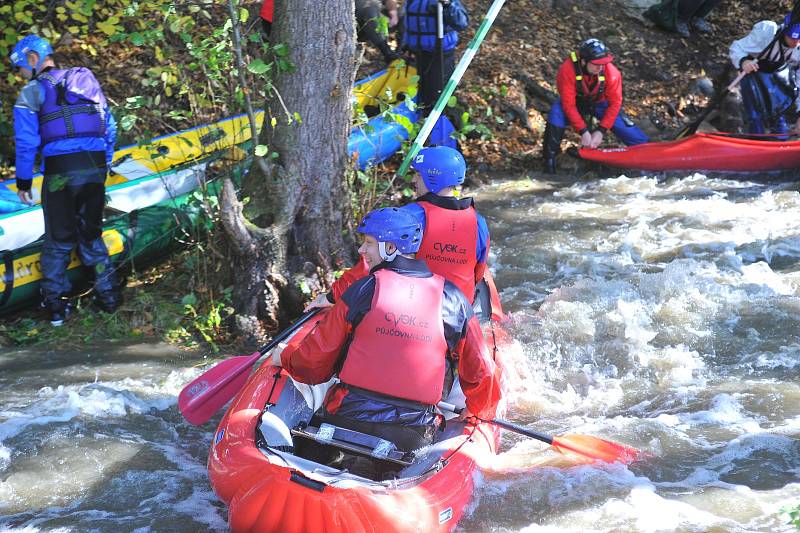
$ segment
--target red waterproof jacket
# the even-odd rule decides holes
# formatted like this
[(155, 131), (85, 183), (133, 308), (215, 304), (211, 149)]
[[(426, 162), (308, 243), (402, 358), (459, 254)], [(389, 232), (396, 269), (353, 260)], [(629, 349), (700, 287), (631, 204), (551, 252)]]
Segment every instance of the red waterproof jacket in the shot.
[[(601, 76), (605, 76), (605, 83), (600, 83), (599, 76), (586, 73), (577, 73), (582, 75), (582, 79), (577, 81), (575, 68), (572, 60), (569, 56), (560, 66), (557, 76), (557, 86), (564, 112), (572, 127), (579, 132), (588, 127), (578, 108), (579, 101), (578, 84), (582, 86), (582, 93), (590, 96), (584, 104), (593, 104), (607, 101), (609, 105), (600, 121), (600, 126), (606, 129), (611, 129), (622, 107), (622, 77), (618, 69), (611, 63), (605, 64)], [(602, 87), (602, 94), (597, 94)]]
[[(442, 324), (448, 351), (457, 362), (458, 375), (461, 387), (466, 397), (466, 405), (474, 415), (484, 418), (493, 417), (502, 392), (496, 367), (485, 347), (482, 330), (465, 297), (451, 282), (445, 282), (442, 294), (441, 307)], [(300, 345), (287, 347), (281, 355), (282, 366), (296, 379), (304, 383), (313, 384), (324, 383), (332, 377), (344, 348), (372, 305), (376, 283), (374, 273), (356, 281), (342, 296)], [(423, 261), (399, 257), (390, 263), (383, 263), (375, 269), (389, 269), (404, 276), (427, 278), (432, 276)], [(387, 340), (387, 349), (374, 354), (375, 358), (392, 356)]]
[(274, 0), (264, 0), (260, 12), (260, 17), (268, 22), (273, 22), (274, 6)]

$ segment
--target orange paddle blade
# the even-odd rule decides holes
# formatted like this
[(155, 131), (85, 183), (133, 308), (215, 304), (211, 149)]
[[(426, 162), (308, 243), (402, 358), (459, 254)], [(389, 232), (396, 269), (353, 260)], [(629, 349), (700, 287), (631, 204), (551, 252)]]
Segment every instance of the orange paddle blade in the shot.
[(642, 454), (639, 450), (599, 438), (586, 435), (564, 435), (553, 438), (552, 446), (559, 452), (577, 462), (587, 462), (600, 461), (612, 463), (619, 462), (629, 464), (642, 458)]

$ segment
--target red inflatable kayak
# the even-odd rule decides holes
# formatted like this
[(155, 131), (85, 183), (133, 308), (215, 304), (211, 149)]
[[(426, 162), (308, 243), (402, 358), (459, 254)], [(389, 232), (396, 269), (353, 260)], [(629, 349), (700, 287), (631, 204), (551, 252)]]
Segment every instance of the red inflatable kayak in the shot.
[(709, 171), (732, 172), (756, 172), (789, 170), (800, 167), (800, 141), (778, 141), (745, 139), (724, 135), (705, 133), (697, 133), (675, 141), (647, 143), (629, 147), (601, 149), (579, 149), (579, 156), (583, 159), (600, 163), (612, 167), (650, 171)]
[[(496, 453), (500, 430), (489, 424), (469, 425), (454, 419), (447, 422), (445, 430), (437, 433), (436, 443), (409, 456), (391, 448), (391, 443), (373, 437), (373, 441), (360, 440), (333, 426), (314, 428), (307, 425), (324, 397), (326, 385), (309, 386), (296, 382), (282, 369), (264, 363), (252, 376), (230, 406), (215, 434), (209, 454), (208, 469), (213, 490), (227, 504), (230, 528), (238, 532), (386, 532), (451, 531), (461, 518), (473, 492), (473, 473), (479, 464)], [(336, 468), (303, 457), (303, 442), (330, 445), (353, 453), (368, 464), (374, 456), (390, 466), (388, 474), (376, 479), (355, 469)], [(503, 317), (494, 289), (492, 295), (492, 321), (485, 326), (489, 353), (498, 358), (497, 344), (508, 343), (497, 322)], [(297, 344), (313, 328), (318, 319), (307, 322), (288, 342)], [(463, 395), (457, 385), (447, 401), (463, 407)]]

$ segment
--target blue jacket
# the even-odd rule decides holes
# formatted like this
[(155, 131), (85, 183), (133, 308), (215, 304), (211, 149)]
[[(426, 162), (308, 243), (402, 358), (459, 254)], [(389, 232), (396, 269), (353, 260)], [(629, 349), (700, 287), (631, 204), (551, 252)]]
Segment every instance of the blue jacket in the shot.
[[(414, 52), (424, 51), (433, 52), (436, 48), (436, 17), (438, 0), (409, 0), (404, 7), (404, 23), (403, 46)], [(468, 14), (460, 0), (452, 0), (443, 10), (444, 34), (442, 44), (443, 51), (447, 52), (455, 49), (458, 42), (458, 32), (466, 29), (469, 23)]]
[(16, 169), (17, 187), (22, 190), (30, 190), (36, 156), (41, 149), (42, 158), (85, 151), (105, 151), (106, 161), (109, 167), (113, 158), (117, 131), (115, 119), (106, 106), (105, 110), (106, 120), (106, 132), (104, 138), (96, 137), (86, 137), (57, 140), (41, 146), (41, 142), (38, 113), (45, 99), (45, 89), (39, 81), (33, 79), (24, 86), (16, 102), (13, 110), (16, 151)]

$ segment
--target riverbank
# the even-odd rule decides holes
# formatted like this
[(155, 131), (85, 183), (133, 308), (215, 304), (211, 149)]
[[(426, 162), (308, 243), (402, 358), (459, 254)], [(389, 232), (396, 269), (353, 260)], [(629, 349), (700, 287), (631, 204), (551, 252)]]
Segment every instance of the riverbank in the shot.
[(123, 302), (113, 315), (93, 309), (90, 296), (72, 299), (76, 308), (63, 326), (56, 328), (50, 325), (45, 311), (34, 307), (3, 318), (0, 328), (0, 347), (29, 347), (77, 350), (86, 344), (101, 342), (116, 342), (120, 343), (161, 341), (189, 349), (202, 348), (213, 352), (236, 347), (226, 327), (226, 320), (233, 312), (230, 303), (229, 291), (216, 289), (219, 281), (210, 276), (207, 263), (194, 249), (185, 249), (174, 253), (168, 261), (128, 274), (123, 292)]
[[(456, 93), (459, 107), (466, 119), (461, 144), (469, 165), (468, 184), (474, 187), (508, 175), (541, 177), (540, 146), (545, 118), (553, 97), (555, 73), (563, 58), (585, 37), (598, 37), (608, 42), (625, 79), (625, 110), (655, 139), (668, 138), (708, 103), (708, 97), (697, 90), (699, 80), (724, 81), (728, 69), (726, 55), (728, 41), (745, 34), (756, 20), (781, 17), (789, 5), (765, 6), (740, 3), (716, 9), (708, 18), (714, 33), (693, 35), (688, 39), (655, 28), (640, 17), (642, 1), (622, 0), (615, 2), (560, 0), (507, 2)], [(212, 350), (237, 344), (224, 327), (231, 311), (220, 271), (224, 259), (215, 264), (194, 252), (180, 252), (165, 264), (131, 275), (121, 309), (112, 315), (91, 312), (83, 305), (63, 329), (51, 328), (40, 310), (29, 310), (5, 319), (0, 327), (0, 345), (62, 344), (74, 346), (96, 339), (124, 340), (158, 338), (184, 345), (204, 344)], [(109, 45), (108, 54), (93, 55), (77, 45), (65, 44), (67, 60), (90, 65), (106, 77), (113, 61), (143, 67), (144, 56), (117, 57), (119, 44)], [(173, 100), (166, 96), (161, 103), (140, 110), (140, 132), (185, 128), (185, 119), (163, 113)], [(462, 48), (476, 30), (486, 6), (476, 0), (464, 0), (473, 20), (462, 36)], [(559, 165), (565, 176), (594, 177), (578, 161), (563, 155)], [(383, 67), (378, 52), (367, 47), (360, 74), (367, 75)], [(386, 182), (402, 158), (397, 155), (366, 178)], [(117, 83), (107, 84), (111, 100), (123, 103), (132, 87)], [(389, 194), (389, 201), (399, 202), (408, 197), (403, 183)], [(159, 85), (136, 88), (155, 102)], [(4, 83), (4, 103), (13, 91)], [(211, 11), (212, 22), (225, 11)], [(564, 148), (577, 137), (567, 135)]]

